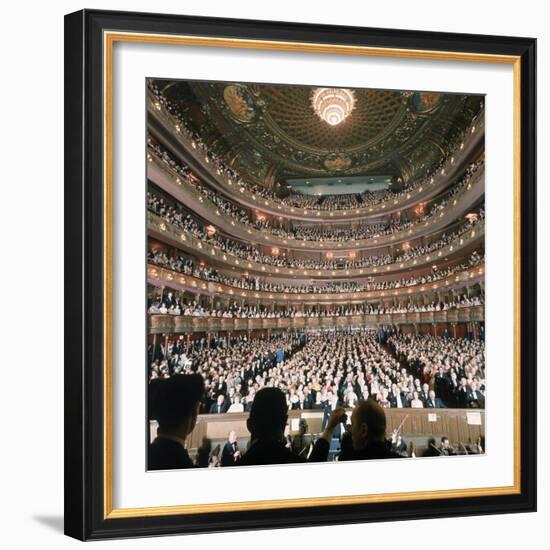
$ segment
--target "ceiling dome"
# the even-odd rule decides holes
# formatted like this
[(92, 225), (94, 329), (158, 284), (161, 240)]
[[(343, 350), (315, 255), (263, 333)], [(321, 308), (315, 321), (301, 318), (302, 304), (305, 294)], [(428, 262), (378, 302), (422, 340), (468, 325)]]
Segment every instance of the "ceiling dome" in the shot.
[[(342, 89), (320, 88), (313, 89), (302, 86), (267, 86), (261, 88), (261, 96), (265, 103), (265, 122), (275, 131), (298, 146), (308, 150), (327, 154), (339, 150), (360, 148), (384, 136), (398, 121), (405, 110), (407, 103), (399, 92), (372, 90), (355, 90), (353, 94), (353, 114), (348, 116), (344, 122), (328, 128), (327, 123), (312, 107), (313, 94), (319, 90), (335, 90), (341, 93)], [(335, 105), (335, 93), (326, 95), (328, 106)]]
[(236, 170), (246, 174), (258, 184), (269, 185), (274, 181), (284, 182), (288, 178), (371, 175), (382, 175), (407, 179), (425, 171), (429, 166), (437, 162), (479, 109), (479, 98), (450, 94), (373, 89), (325, 88), (305, 86), (201, 81), (180, 81), (156, 80), (157, 84), (167, 98), (178, 105), (181, 114), (204, 140)]

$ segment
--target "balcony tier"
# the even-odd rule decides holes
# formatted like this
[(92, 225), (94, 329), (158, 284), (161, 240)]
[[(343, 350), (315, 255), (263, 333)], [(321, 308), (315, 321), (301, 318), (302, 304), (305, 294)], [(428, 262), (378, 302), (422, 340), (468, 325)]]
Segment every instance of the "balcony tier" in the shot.
[(414, 295), (419, 293), (424, 294), (482, 283), (484, 279), (485, 266), (483, 262), (478, 266), (440, 280), (430, 283), (393, 289), (365, 291), (322, 293), (279, 292), (243, 289), (226, 285), (221, 283), (202, 280), (191, 275), (185, 275), (151, 264), (147, 265), (147, 282), (154, 286), (170, 287), (182, 291), (211, 296), (223, 296), (234, 299), (238, 298), (261, 303), (270, 303), (341, 304), (362, 303), (378, 299)]
[(354, 328), (375, 328), (382, 325), (404, 325), (477, 322), (484, 321), (484, 306), (474, 306), (444, 311), (408, 313), (373, 314), (325, 317), (264, 318), (234, 318), (202, 317), (163, 315), (155, 314), (149, 315), (149, 334), (187, 334), (197, 332), (211, 333), (216, 332), (226, 332), (287, 329)]
[(252, 272), (267, 276), (280, 277), (293, 277), (297, 275), (311, 278), (375, 276), (382, 274), (390, 274), (430, 265), (442, 258), (456, 257), (470, 252), (477, 247), (484, 238), (484, 222), (480, 221), (475, 228), (458, 237), (446, 246), (427, 254), (383, 266), (372, 266), (356, 268), (305, 268), (299, 267), (293, 268), (270, 265), (247, 260), (209, 244), (198, 238), (167, 222), (152, 212), (148, 212), (148, 234), (161, 241), (193, 254), (206, 257), (209, 264), (228, 269), (237, 267)]
[(354, 250), (374, 249), (403, 242), (429, 234), (442, 229), (452, 221), (462, 218), (484, 194), (485, 184), (484, 171), (479, 173), (458, 193), (441, 213), (425, 222), (392, 234), (359, 240), (342, 242), (322, 241), (310, 241), (298, 239), (278, 237), (266, 231), (246, 225), (227, 215), (191, 185), (184, 182), (181, 177), (153, 154), (149, 152), (148, 178), (159, 187), (183, 204), (187, 205), (200, 216), (229, 234), (242, 240), (282, 248), (307, 251)]

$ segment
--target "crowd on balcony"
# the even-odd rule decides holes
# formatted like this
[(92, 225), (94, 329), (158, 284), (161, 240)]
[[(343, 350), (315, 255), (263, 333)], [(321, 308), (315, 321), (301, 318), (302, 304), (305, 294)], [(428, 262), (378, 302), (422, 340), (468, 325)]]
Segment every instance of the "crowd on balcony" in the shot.
[(148, 263), (155, 265), (204, 280), (223, 284), (229, 287), (255, 291), (289, 293), (315, 293), (337, 293), (388, 290), (427, 284), (446, 278), (454, 274), (459, 274), (481, 264), (485, 257), (475, 250), (465, 262), (442, 269), (433, 266), (430, 273), (403, 278), (381, 281), (377, 281), (372, 278), (365, 278), (365, 282), (349, 281), (319, 281), (314, 284), (299, 284), (295, 285), (283, 284), (275, 284), (258, 277), (247, 275), (238, 278), (226, 275), (211, 267), (194, 261), (186, 256), (180, 255), (170, 256), (161, 250), (156, 249), (148, 251), (147, 258)]
[(286, 197), (282, 199), (287, 206), (292, 206), (300, 208), (306, 208), (317, 211), (329, 211), (348, 210), (362, 208), (368, 204), (362, 200), (370, 192), (344, 194), (318, 195), (305, 194), (295, 190), (291, 190), (292, 192)]
[(410, 222), (403, 222), (397, 219), (392, 219), (387, 222), (379, 223), (359, 223), (345, 227), (335, 227), (323, 225), (295, 225), (292, 231), (293, 238), (306, 241), (329, 242), (345, 242), (351, 240), (362, 240), (395, 232), (405, 229), (409, 227)]
[[(285, 204), (300, 208), (306, 208), (317, 211), (318, 210), (332, 212), (358, 209), (394, 199), (401, 195), (410, 193), (411, 189), (417, 186), (405, 186), (405, 190), (401, 192), (395, 192), (388, 189), (384, 190), (372, 191), (367, 190), (360, 193), (348, 194), (316, 195), (304, 194), (292, 188), (290, 193), (284, 200)], [(469, 163), (460, 179), (467, 182), (483, 163), (482, 159)], [(445, 163), (445, 159), (434, 166), (430, 175), (423, 180), (422, 183), (427, 183), (427, 179), (432, 177), (431, 174), (437, 172)], [(449, 192), (449, 198), (458, 193), (462, 187), (459, 185), (453, 185)]]
[(222, 236), (218, 233), (209, 234), (204, 224), (197, 221), (189, 214), (170, 205), (161, 197), (148, 191), (147, 196), (147, 209), (155, 213), (163, 220), (209, 244), (218, 248), (224, 252), (232, 254), (248, 261), (276, 267), (311, 269), (350, 269), (366, 267), (378, 267), (405, 261), (440, 249), (450, 244), (475, 227), (479, 222), (484, 220), (484, 212), (482, 208), (469, 220), (461, 224), (458, 228), (451, 232), (444, 232), (438, 239), (431, 243), (410, 248), (394, 257), (388, 254), (362, 256), (358, 257), (316, 260), (296, 257), (290, 257), (284, 253), (272, 255), (263, 254), (258, 247), (238, 241), (232, 238)]
[(455, 137), (444, 146), (445, 152), (439, 162), (429, 168), (424, 176), (412, 181), (406, 182), (400, 191), (383, 190), (363, 193), (360, 197), (348, 194), (346, 199), (342, 199), (335, 196), (327, 201), (292, 191), (287, 196), (282, 198), (274, 191), (247, 181), (243, 178), (220, 157), (208, 148), (200, 136), (188, 123), (186, 114), (182, 113), (178, 104), (171, 101), (163, 95), (154, 82), (149, 82), (149, 89), (153, 96), (155, 104), (164, 109), (173, 117), (177, 131), (187, 136), (197, 150), (201, 152), (216, 169), (218, 173), (252, 196), (258, 196), (272, 200), (281, 205), (325, 211), (341, 210), (371, 206), (406, 196), (412, 191), (429, 183), (433, 182), (435, 176), (443, 170), (450, 168), (464, 145), (464, 139), (468, 136), (483, 117), (481, 112), (474, 118), (470, 124), (460, 135)]
[[(384, 408), (464, 407), (483, 408), (485, 401), (485, 359), (483, 341), (460, 338), (403, 335), (394, 330), (384, 336), (390, 343), (390, 348), (382, 344), (380, 335), (366, 330), (333, 330), (314, 333), (295, 332), (273, 335), (269, 338), (240, 336), (197, 340), (189, 344), (182, 339), (175, 340), (149, 348), (149, 380), (169, 377), (175, 374), (200, 373), (204, 379), (206, 390), (201, 406), (201, 412), (230, 412), (249, 411), (256, 393), (264, 387), (277, 387), (285, 393), (288, 409), (333, 410), (340, 406), (353, 407), (361, 400), (373, 399)], [(415, 356), (413, 347), (417, 342), (424, 351)], [(398, 347), (395, 354), (388, 350), (397, 343)]]
[(467, 233), (476, 228), (479, 223), (484, 221), (485, 215), (484, 209), (480, 208), (473, 217), (463, 223), (454, 231), (449, 233), (445, 232), (436, 240), (428, 244), (406, 248), (392, 260), (394, 263), (407, 261), (416, 257), (429, 254), (451, 244)]
[(270, 307), (262, 304), (256, 305), (240, 305), (234, 302), (225, 305), (219, 305), (217, 309), (201, 303), (194, 297), (189, 297), (184, 293), (170, 292), (149, 300), (148, 313), (153, 314), (184, 316), (204, 318), (208, 317), (241, 319), (320, 318), (365, 315), (403, 313), (416, 313), (446, 311), (483, 305), (485, 300), (483, 295), (469, 297), (465, 294), (448, 298), (443, 301), (433, 301), (429, 303), (414, 303), (412, 300), (408, 303), (396, 305), (380, 304), (354, 304), (327, 306), (321, 307), (317, 306), (300, 308), (286, 306), (282, 308)]
[(332, 226), (328, 227), (321, 225), (295, 225), (291, 227), (285, 227), (283, 222), (276, 217), (268, 217), (264, 215), (258, 215), (254, 217), (245, 209), (204, 185), (198, 178), (194, 176), (188, 167), (182, 165), (169, 153), (149, 137), (148, 144), (150, 150), (173, 170), (190, 185), (203, 197), (212, 203), (217, 210), (222, 212), (244, 226), (257, 230), (269, 232), (272, 236), (286, 239), (312, 241), (343, 242), (370, 239), (393, 234), (410, 229), (424, 223), (442, 213), (449, 204), (454, 196), (464, 189), (483, 164), (482, 160), (472, 163), (460, 179), (445, 194), (432, 204), (426, 213), (414, 219), (407, 219), (406, 217), (390, 218), (383, 222), (374, 224), (363, 222), (359, 222), (348, 227), (342, 228)]

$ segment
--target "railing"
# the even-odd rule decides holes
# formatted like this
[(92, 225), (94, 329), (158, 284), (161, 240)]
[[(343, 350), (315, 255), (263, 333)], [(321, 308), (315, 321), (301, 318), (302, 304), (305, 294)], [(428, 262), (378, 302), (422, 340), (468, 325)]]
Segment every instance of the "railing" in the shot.
[(401, 271), (433, 262), (440, 258), (455, 254), (483, 237), (485, 225), (484, 221), (480, 221), (475, 227), (459, 236), (447, 245), (424, 255), (420, 255), (410, 259), (379, 266), (370, 266), (354, 268), (333, 268), (291, 267), (277, 266), (248, 260), (207, 243), (191, 234), (165, 221), (160, 216), (148, 211), (148, 229), (151, 234), (180, 248), (194, 252), (231, 267), (238, 266), (242, 268), (269, 276), (289, 276), (302, 275), (306, 277), (317, 277), (368, 276)]
[[(476, 443), (479, 437), (485, 434), (485, 409), (441, 409), (425, 408), (421, 409), (401, 408), (384, 408), (386, 419), (386, 434), (391, 434), (394, 429), (399, 429), (405, 439), (416, 443), (417, 457), (426, 446), (429, 438), (446, 436), (459, 455), (464, 453), (463, 445), (471, 445)], [(224, 443), (230, 430), (234, 431), (241, 442), (250, 437), (246, 422), (248, 418), (248, 413), (227, 413), (225, 414), (202, 414), (198, 416), (196, 427), (188, 437), (186, 446), (193, 454), (202, 443), (205, 437), (211, 440), (213, 444)], [(307, 421), (308, 433), (317, 434), (322, 432), (323, 411), (311, 410), (289, 410), (289, 421), (290, 435), (299, 434), (300, 419)], [(156, 437), (157, 425), (156, 421), (151, 421), (149, 425), (150, 441)], [(353, 409), (347, 409), (349, 415)]]
[[(413, 189), (408, 193), (394, 199), (361, 208), (353, 208), (329, 212), (320, 210), (285, 205), (282, 201), (253, 194), (247, 190), (236, 197), (237, 201), (245, 206), (268, 213), (275, 216), (280, 216), (307, 221), (350, 221), (358, 217), (373, 216), (378, 216), (391, 213), (408, 207), (420, 201), (425, 201), (447, 185), (452, 178), (456, 177), (457, 168), (467, 159), (483, 137), (485, 128), (483, 115), (469, 130), (463, 141), (462, 145), (429, 182)], [(238, 184), (225, 175), (221, 174), (212, 161), (206, 160), (205, 153), (197, 145), (194, 140), (179, 128), (170, 113), (166, 112), (161, 104), (157, 108), (155, 98), (149, 93), (148, 110), (171, 134), (184, 148), (188, 154), (201, 168), (224, 194), (235, 198), (235, 192), (238, 188)]]
[(350, 240), (342, 242), (302, 240), (298, 238), (282, 237), (272, 234), (267, 230), (261, 230), (249, 225), (243, 224), (236, 219), (227, 215), (193, 186), (189, 184), (171, 168), (150, 151), (148, 157), (148, 178), (183, 204), (192, 205), (197, 213), (226, 232), (241, 239), (261, 244), (297, 250), (331, 251), (374, 249), (389, 245), (396, 244), (432, 233), (448, 225), (448, 219), (455, 220), (459, 218), (483, 195), (485, 182), (484, 171), (480, 170), (453, 198), (443, 211), (424, 222), (391, 234), (376, 236), (366, 239)]
[(191, 275), (186, 275), (151, 264), (147, 265), (147, 281), (154, 286), (166, 286), (179, 290), (189, 291), (193, 293), (213, 296), (220, 295), (232, 298), (245, 298), (249, 300), (264, 302), (301, 303), (354, 303), (381, 298), (404, 296), (434, 292), (438, 290), (449, 290), (453, 288), (473, 285), (483, 281), (484, 277), (485, 266), (484, 262), (476, 267), (454, 274), (440, 280), (428, 283), (394, 289), (363, 291), (357, 291), (322, 293), (305, 293), (268, 291), (243, 289), (216, 282), (202, 280)]
[(198, 332), (208, 333), (284, 329), (355, 328), (372, 328), (382, 325), (398, 325), (478, 322), (484, 320), (484, 306), (472, 306), (441, 311), (425, 312), (349, 315), (343, 316), (317, 317), (267, 318), (242, 318), (200, 317), (154, 314), (149, 315), (149, 334), (186, 334)]

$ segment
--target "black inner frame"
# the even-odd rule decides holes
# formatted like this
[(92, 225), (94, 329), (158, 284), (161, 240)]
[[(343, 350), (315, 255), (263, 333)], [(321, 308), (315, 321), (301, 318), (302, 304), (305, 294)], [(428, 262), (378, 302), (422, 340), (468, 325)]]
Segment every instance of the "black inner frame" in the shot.
[[(253, 529), (306, 526), (536, 511), (536, 326), (537, 296), (536, 283), (536, 39), (523, 38), (365, 28), (122, 12), (84, 10), (65, 16), (65, 458), (65, 534), (83, 540)], [(252, 39), (475, 53), (521, 56), (521, 347), (520, 412), (521, 494), (490, 496), (249, 511), (112, 519), (104, 519), (103, 448), (103, 156), (103, 34), (104, 30)]]

